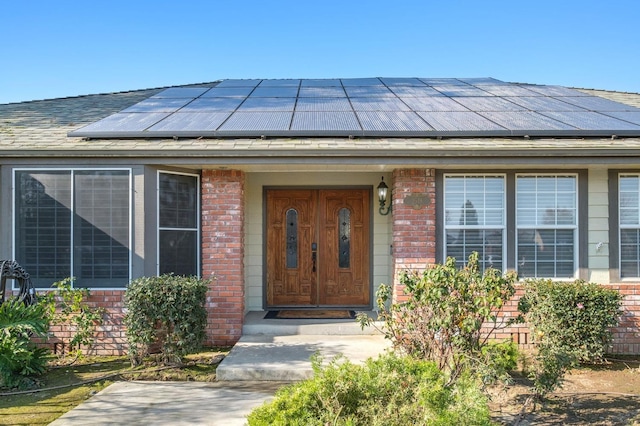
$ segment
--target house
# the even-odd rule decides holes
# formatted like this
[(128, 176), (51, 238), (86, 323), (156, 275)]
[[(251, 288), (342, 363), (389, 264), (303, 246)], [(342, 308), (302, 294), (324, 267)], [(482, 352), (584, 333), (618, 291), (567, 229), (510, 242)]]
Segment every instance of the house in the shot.
[[(451, 255), (461, 260), (478, 250), (482, 266), (517, 270), (521, 277), (545, 277), (561, 280), (580, 278), (615, 288), (625, 295), (623, 320), (615, 335), (614, 352), (640, 355), (640, 94), (509, 83), (489, 78), (452, 79), (364, 78), (311, 80), (227, 80), (212, 83), (0, 105), (0, 258), (16, 260), (29, 272), (37, 288), (48, 288), (53, 282), (73, 275), (76, 285), (91, 288), (94, 303), (107, 309), (107, 321), (101, 330), (97, 350), (107, 355), (127, 350), (121, 325), (123, 293), (130, 279), (168, 272), (214, 277), (207, 296), (209, 344), (226, 345), (238, 341), (246, 313), (281, 308), (327, 308), (371, 309), (379, 283), (393, 283), (396, 298), (403, 297), (397, 274), (404, 269), (422, 269)], [(525, 341), (516, 327), (500, 335)]]

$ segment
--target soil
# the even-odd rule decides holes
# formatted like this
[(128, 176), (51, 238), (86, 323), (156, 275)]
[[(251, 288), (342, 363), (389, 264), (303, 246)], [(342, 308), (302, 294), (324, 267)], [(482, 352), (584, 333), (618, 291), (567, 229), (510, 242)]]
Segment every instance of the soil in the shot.
[(516, 377), (513, 384), (503, 387), (496, 387), (491, 390), (491, 401), (490, 406), (493, 418), (498, 424), (523, 426), (528, 425), (629, 425), (640, 426), (640, 362), (635, 361), (617, 361), (598, 366), (586, 367), (573, 371), (566, 375), (563, 387), (540, 401), (534, 401), (531, 384), (526, 378)]

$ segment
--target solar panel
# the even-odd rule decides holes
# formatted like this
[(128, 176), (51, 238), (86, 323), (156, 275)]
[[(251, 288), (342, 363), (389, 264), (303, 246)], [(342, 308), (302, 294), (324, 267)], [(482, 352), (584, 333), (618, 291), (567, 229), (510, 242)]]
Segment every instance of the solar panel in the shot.
[(476, 87), (467, 85), (435, 85), (432, 87), (443, 95), (451, 97), (467, 97), (472, 96), (476, 97), (485, 96), (495, 96), (490, 93), (486, 91)]
[(209, 87), (199, 88), (178, 88), (169, 88), (151, 97), (151, 99), (158, 98), (194, 98), (199, 96), (209, 90)]
[(411, 111), (410, 107), (399, 99), (391, 97), (376, 98), (374, 97), (364, 97), (360, 98), (351, 98), (351, 104), (354, 111)]
[(253, 87), (214, 87), (209, 90), (201, 95), (201, 97), (239, 97), (243, 98), (251, 94), (254, 89)]
[(448, 132), (487, 132), (491, 131), (498, 135), (502, 132), (508, 134), (507, 129), (474, 112), (468, 111), (443, 112), (435, 111), (433, 112), (419, 112), (418, 114), (437, 131)]
[(205, 97), (196, 99), (181, 109), (180, 112), (205, 112), (228, 111), (235, 111), (238, 107), (244, 100), (243, 98), (224, 97), (216, 98), (203, 98)]
[(384, 132), (391, 129), (398, 132), (410, 132), (431, 131), (432, 127), (427, 124), (419, 115), (414, 112), (388, 111), (358, 111), (357, 114), (364, 130), (369, 131)]
[(640, 136), (640, 109), (564, 87), (506, 83), (490, 78), (401, 78), (301, 79), (261, 79), (225, 80), (209, 87), (177, 87), (167, 89), (118, 113), (73, 131), (68, 135), (98, 138), (127, 137), (254, 137), (264, 135), (280, 137), (314, 136), (407, 137), (464, 136), (468, 137), (539, 136)]
[(515, 131), (527, 131), (534, 134), (539, 130), (542, 132), (558, 130), (569, 130), (576, 129), (576, 127), (568, 125), (537, 113), (529, 111), (501, 111), (497, 112), (491, 111), (479, 112), (479, 114), (500, 125), (508, 129)]
[(168, 136), (172, 136), (177, 132), (193, 132), (196, 134), (204, 129), (208, 131), (215, 131), (231, 114), (231, 112), (209, 112), (185, 113), (179, 112), (173, 114), (156, 124), (147, 129), (152, 132), (163, 132), (168, 134)]
[(640, 125), (640, 111), (623, 111), (621, 112), (604, 112), (603, 114), (617, 118), (621, 120)]
[(140, 102), (122, 111), (123, 112), (151, 113), (158, 112), (172, 112), (176, 111), (189, 103), (194, 99), (190, 98), (180, 98), (176, 99), (170, 98), (150, 98)]
[(285, 131), (289, 129), (293, 112), (273, 112), (269, 111), (256, 114), (249, 112), (238, 112), (231, 115), (227, 121), (218, 129), (220, 131), (234, 134), (240, 132), (248, 132), (252, 135), (260, 135), (267, 132), (276, 131)]
[(170, 113), (116, 113), (101, 120), (83, 127), (79, 131), (88, 134), (94, 134), (96, 133), (110, 135), (118, 135), (133, 132), (141, 132), (167, 117)]
[(299, 98), (296, 105), (296, 111), (352, 111), (352, 106), (348, 99), (345, 97), (343, 98)]
[(346, 94), (344, 90), (341, 86), (337, 87), (333, 86), (329, 86), (325, 87), (301, 87), (299, 93), (299, 97), (303, 98), (308, 97), (320, 97), (324, 98), (333, 97), (342, 97), (346, 98)]
[(273, 111), (293, 111), (295, 106), (296, 98), (290, 97), (291, 98), (286, 98), (248, 97), (238, 109), (245, 112), (250, 111), (264, 112)]
[(362, 131), (355, 114), (352, 112), (310, 112), (302, 111), (294, 114), (291, 130), (296, 131), (308, 131), (320, 136), (323, 132), (330, 131), (346, 131), (354, 133)]
[(636, 130), (640, 130), (640, 126), (638, 125), (625, 122), (612, 117), (597, 113), (573, 111), (565, 111), (561, 112), (553, 111), (543, 112), (544, 115), (577, 128), (585, 130), (603, 130), (607, 131), (611, 129)]
[(383, 86), (345, 86), (345, 91), (349, 97), (395, 97), (394, 93), (387, 88)]
[(249, 95), (252, 97), (296, 97), (298, 94), (298, 88), (296, 87), (282, 86), (284, 87), (263, 87), (259, 86)]

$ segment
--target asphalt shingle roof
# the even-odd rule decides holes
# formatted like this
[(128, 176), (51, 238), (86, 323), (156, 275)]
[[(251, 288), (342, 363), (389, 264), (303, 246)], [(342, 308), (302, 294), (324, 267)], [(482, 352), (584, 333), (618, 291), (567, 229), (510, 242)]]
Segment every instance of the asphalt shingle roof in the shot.
[[(539, 138), (505, 137), (471, 138), (467, 137), (443, 138), (405, 137), (353, 138), (332, 137), (324, 138), (177, 138), (161, 138), (93, 139), (66, 136), (69, 132), (123, 110), (163, 91), (159, 88), (117, 93), (101, 94), (0, 105), (0, 164), (9, 159), (56, 158), (143, 158), (164, 161), (171, 159), (177, 162), (202, 161), (206, 159), (250, 158), (254, 162), (278, 159), (283, 163), (292, 158), (319, 158), (324, 157), (361, 158), (365, 161), (405, 158), (405, 162), (419, 157), (448, 158), (473, 157), (477, 159), (499, 156), (514, 158), (532, 156), (540, 158), (585, 157), (604, 159), (609, 156), (640, 156), (640, 137), (591, 137), (563, 138), (543, 137)], [(583, 93), (640, 108), (640, 94), (578, 89)], [(192, 87), (212, 88), (216, 82), (198, 85), (176, 86), (176, 89)]]

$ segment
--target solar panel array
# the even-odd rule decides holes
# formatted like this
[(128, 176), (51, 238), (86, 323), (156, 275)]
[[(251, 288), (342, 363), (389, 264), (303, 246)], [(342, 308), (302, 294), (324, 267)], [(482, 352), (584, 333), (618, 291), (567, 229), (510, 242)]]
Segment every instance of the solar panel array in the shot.
[(640, 136), (640, 109), (564, 87), (507, 83), (490, 78), (449, 79), (402, 78), (356, 78), (352, 79), (242, 79), (225, 80), (212, 87), (180, 87), (170, 88), (115, 114), (71, 132), (69, 136), (97, 138), (237, 137), (484, 137), (531, 136), (567, 137), (598, 136)]

